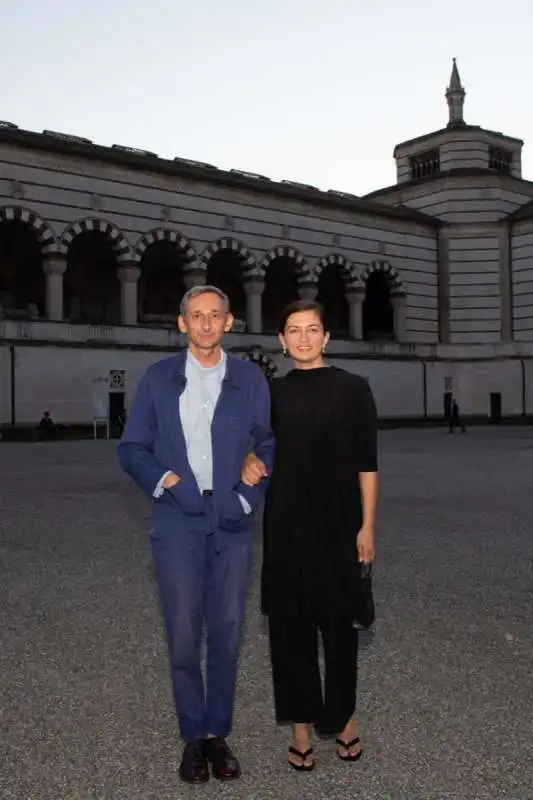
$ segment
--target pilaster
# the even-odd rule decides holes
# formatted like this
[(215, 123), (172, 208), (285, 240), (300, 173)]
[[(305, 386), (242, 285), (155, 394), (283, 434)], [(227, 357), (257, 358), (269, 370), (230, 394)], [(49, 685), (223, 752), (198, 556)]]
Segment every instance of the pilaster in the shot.
[(502, 224), (499, 236), (499, 264), (501, 323), (501, 338), (502, 342), (507, 343), (511, 342), (513, 337), (513, 318), (512, 275), (510, 231), (509, 225)]

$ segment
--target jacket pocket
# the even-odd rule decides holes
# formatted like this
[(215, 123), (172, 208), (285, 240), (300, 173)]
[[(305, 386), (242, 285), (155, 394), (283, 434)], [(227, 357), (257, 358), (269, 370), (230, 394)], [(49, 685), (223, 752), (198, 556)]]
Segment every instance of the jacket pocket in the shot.
[(164, 492), (178, 505), (181, 511), (188, 516), (200, 516), (205, 514), (204, 505), (195, 479), (191, 471), (184, 474), (176, 485)]
[(252, 513), (248, 514), (245, 512), (237, 491), (233, 489), (224, 491), (219, 493), (217, 498), (217, 509), (219, 521), (219, 526), (224, 530), (238, 530), (251, 519)]

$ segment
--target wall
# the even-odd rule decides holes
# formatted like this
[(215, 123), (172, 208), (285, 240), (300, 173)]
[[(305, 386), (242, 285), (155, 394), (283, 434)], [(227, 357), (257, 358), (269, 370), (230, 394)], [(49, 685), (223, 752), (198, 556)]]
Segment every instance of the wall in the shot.
[(457, 176), (442, 174), (431, 179), (406, 186), (391, 187), (385, 191), (372, 193), (369, 197), (372, 201), (395, 205), (402, 204), (450, 223), (473, 224), (497, 222), (505, 215), (511, 213), (531, 200), (533, 196), (533, 183), (521, 181), (487, 171), (476, 176)]
[(95, 414), (93, 400), (94, 391), (101, 392), (93, 383), (95, 379), (107, 378), (111, 369), (127, 370), (127, 398), (131, 397), (141, 375), (151, 363), (165, 357), (164, 353), (106, 349), (85, 349), (81, 352), (74, 348), (42, 347), (16, 347), (16, 387), (17, 423), (31, 423), (39, 420), (45, 410), (50, 411), (52, 418), (60, 423), (90, 422)]
[[(196, 181), (189, 178), (172, 177), (64, 156), (61, 160), (44, 153), (5, 145), (0, 145), (0, 205), (22, 206), (39, 214), (59, 237), (70, 223), (88, 217), (98, 217), (113, 222), (133, 247), (146, 232), (162, 227), (177, 230), (188, 239), (199, 256), (209, 243), (222, 237), (232, 236), (242, 242), (259, 259), (271, 248), (280, 245), (290, 245), (300, 251), (312, 267), (325, 255), (336, 253), (342, 255), (362, 269), (375, 259), (387, 259), (398, 272), (407, 292), (406, 311), (406, 339), (419, 342), (436, 342), (438, 338), (436, 238), (433, 228), (407, 220), (396, 220), (374, 213), (365, 215), (343, 207), (315, 206), (310, 202)], [(24, 186), (24, 199), (15, 201), (11, 195), (13, 179)], [(95, 211), (95, 194), (99, 199), (99, 209)]]
[(512, 264), (513, 321), (513, 336), (516, 341), (533, 342), (533, 219), (517, 223), (513, 226), (511, 242)]
[[(502, 414), (509, 417), (522, 415), (522, 371), (520, 359), (471, 362), (449, 362), (440, 361), (427, 364), (428, 416), (443, 414), (443, 399), (446, 388), (446, 378), (451, 379), (451, 389), (464, 415), (489, 416), (491, 392), (502, 393)], [(527, 413), (533, 413), (533, 368), (528, 377), (530, 392)]]
[[(446, 389), (445, 378), (452, 378), (453, 390), (464, 414), (488, 417), (490, 392), (502, 392), (502, 411), (507, 417), (522, 414), (522, 373), (520, 359), (505, 358), (482, 361), (451, 361), (428, 359), (425, 363), (420, 359), (341, 357), (338, 353), (329, 358), (330, 363), (367, 377), (374, 393), (380, 416), (388, 418), (414, 417), (421, 418), (424, 412), (424, 370), (426, 374), (427, 408), (428, 416), (441, 416), (443, 412), (443, 394)], [(56, 421), (61, 423), (90, 422), (94, 414), (93, 397), (94, 379), (106, 379), (111, 369), (127, 370), (126, 407), (131, 403), (139, 378), (150, 364), (169, 355), (171, 351), (148, 351), (113, 348), (78, 348), (16, 344), (16, 383), (17, 423), (37, 423), (44, 410), (49, 410)], [(8, 346), (3, 344), (0, 348), (0, 423), (10, 423), (10, 402), (9, 383), (5, 378), (8, 367)], [(525, 364), (527, 412), (533, 414), (533, 357)], [(278, 368), (286, 369), (289, 363), (276, 354), (274, 358)]]
[(11, 373), (9, 345), (0, 343), (0, 424), (11, 421)]
[(502, 286), (500, 264), (500, 230), (494, 225), (474, 226), (454, 226), (444, 232), (447, 242), (447, 262), (449, 301), (449, 334), (451, 343), (480, 343), (499, 342), (502, 337)]

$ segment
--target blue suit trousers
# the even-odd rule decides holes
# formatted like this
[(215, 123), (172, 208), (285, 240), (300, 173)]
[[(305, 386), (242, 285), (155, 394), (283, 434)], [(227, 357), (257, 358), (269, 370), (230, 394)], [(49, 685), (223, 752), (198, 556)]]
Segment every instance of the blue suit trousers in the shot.
[[(234, 534), (208, 529), (204, 532), (187, 530), (182, 521), (175, 527), (169, 521), (164, 528), (160, 525), (153, 530), (150, 538), (168, 645), (173, 693), (181, 736), (187, 742), (211, 735), (225, 737), (232, 731), (237, 666), (253, 547), (252, 529)], [(205, 682), (201, 668), (201, 649), (204, 628), (207, 636)]]

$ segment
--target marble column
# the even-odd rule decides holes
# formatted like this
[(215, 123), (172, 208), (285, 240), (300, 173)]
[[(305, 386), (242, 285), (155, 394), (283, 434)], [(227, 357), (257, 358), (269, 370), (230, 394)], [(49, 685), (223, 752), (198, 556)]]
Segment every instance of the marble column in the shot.
[(263, 277), (258, 275), (253, 275), (245, 278), (243, 286), (246, 294), (247, 302), (247, 309), (246, 320), (248, 333), (262, 334), (262, 295), (264, 290), (265, 282)]
[(300, 300), (312, 301), (316, 300), (317, 295), (318, 291), (318, 281), (306, 279), (298, 283), (298, 292)]
[(187, 291), (198, 286), (202, 286), (206, 285), (207, 270), (197, 264), (192, 264), (183, 270), (183, 282)]
[(140, 276), (140, 269), (136, 263), (125, 263), (119, 267), (117, 272), (121, 287), (121, 324), (126, 325), (133, 326), (138, 324), (138, 280)]
[(66, 258), (60, 254), (47, 255), (43, 263), (43, 270), (45, 274), (46, 286), (46, 318), (53, 321), (60, 321), (64, 319), (64, 274), (66, 270)]
[(351, 339), (359, 341), (363, 339), (363, 302), (365, 298), (365, 291), (364, 287), (348, 287), (346, 291), (346, 298), (349, 308), (349, 331)]
[(394, 323), (394, 332), (398, 342), (404, 342), (406, 338), (406, 321), (405, 317), (406, 301), (405, 295), (397, 294), (391, 296), (390, 301), (393, 307)]

